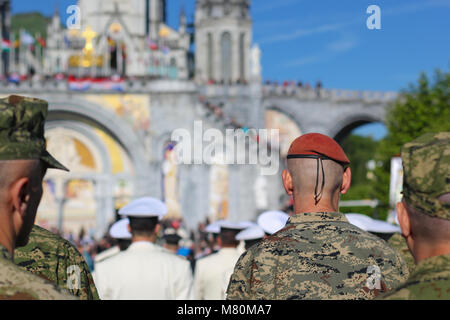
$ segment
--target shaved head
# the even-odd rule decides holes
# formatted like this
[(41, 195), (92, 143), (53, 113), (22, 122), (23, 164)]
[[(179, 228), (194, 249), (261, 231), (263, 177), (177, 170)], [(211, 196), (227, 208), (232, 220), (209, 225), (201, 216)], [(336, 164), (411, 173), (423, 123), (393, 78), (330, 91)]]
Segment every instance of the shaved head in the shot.
[[(318, 204), (327, 206), (335, 204), (339, 201), (339, 196), (343, 182), (344, 169), (343, 166), (336, 162), (331, 160), (323, 160), (321, 161), (316, 159), (294, 158), (296, 159), (287, 159), (288, 171), (292, 180), (291, 186), (294, 198), (297, 202), (311, 202), (311, 200), (316, 200), (316, 205)], [(317, 194), (317, 199), (313, 198)], [(323, 167), (323, 176), (322, 173), (322, 165)]]
[[(433, 243), (450, 243), (450, 220), (448, 220), (430, 216), (423, 213), (417, 209), (413, 206), (409, 204), (404, 199), (404, 203), (409, 215), (411, 227), (411, 230), (415, 237), (421, 241), (427, 241)], [(443, 202), (450, 202), (450, 193), (440, 197), (439, 200)]]
[(36, 173), (40, 173), (44, 174), (44, 166), (40, 166), (41, 160), (38, 159), (34, 160), (0, 160), (0, 190), (7, 188), (15, 181), (19, 178), (24, 177), (33, 177)]

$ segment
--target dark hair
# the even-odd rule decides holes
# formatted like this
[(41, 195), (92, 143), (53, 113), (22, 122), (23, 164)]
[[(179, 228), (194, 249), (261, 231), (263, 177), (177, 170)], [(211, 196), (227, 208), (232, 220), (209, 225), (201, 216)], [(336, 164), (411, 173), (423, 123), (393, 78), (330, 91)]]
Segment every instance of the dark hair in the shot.
[(179, 235), (175, 234), (168, 234), (170, 235), (166, 235), (163, 237), (166, 243), (170, 245), (178, 245), (178, 244), (181, 239), (181, 237)]
[(430, 241), (438, 242), (447, 241), (450, 239), (450, 221), (442, 218), (434, 217), (425, 214), (418, 209), (407, 203), (406, 208), (410, 218), (410, 222), (412, 231), (415, 235), (423, 239)]
[(117, 244), (119, 247), (121, 251), (123, 251), (127, 249), (131, 243), (131, 240), (129, 239), (118, 239)]
[(159, 222), (157, 217), (147, 217), (141, 218), (133, 217), (129, 217), (129, 223), (131, 230), (132, 235), (134, 236), (139, 235), (148, 236), (153, 234), (156, 226)]
[(222, 245), (233, 246), (237, 246), (239, 243), (240, 242), (235, 239), (236, 235), (242, 230), (231, 229), (225, 228), (221, 228), (219, 235), (220, 239), (221, 237)]

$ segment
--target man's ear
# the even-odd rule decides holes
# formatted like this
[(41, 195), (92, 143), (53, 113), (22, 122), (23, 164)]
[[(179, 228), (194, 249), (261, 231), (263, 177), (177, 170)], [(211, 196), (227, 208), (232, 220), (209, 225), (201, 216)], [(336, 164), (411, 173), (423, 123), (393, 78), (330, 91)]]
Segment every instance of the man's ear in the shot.
[(283, 185), (287, 194), (289, 195), (293, 195), (293, 185), (292, 178), (288, 170), (285, 169), (282, 171), (282, 175)]
[(396, 206), (397, 217), (399, 222), (403, 237), (408, 238), (411, 234), (411, 225), (409, 215), (403, 202), (398, 202)]
[(346, 194), (350, 187), (351, 183), (351, 171), (350, 167), (347, 167), (344, 171), (343, 175), (343, 179), (340, 191), (341, 194)]
[(13, 207), (13, 211), (23, 217), (25, 214), (29, 203), (30, 197), (30, 179), (27, 177), (23, 177), (14, 182), (10, 189), (10, 195), (11, 203)]

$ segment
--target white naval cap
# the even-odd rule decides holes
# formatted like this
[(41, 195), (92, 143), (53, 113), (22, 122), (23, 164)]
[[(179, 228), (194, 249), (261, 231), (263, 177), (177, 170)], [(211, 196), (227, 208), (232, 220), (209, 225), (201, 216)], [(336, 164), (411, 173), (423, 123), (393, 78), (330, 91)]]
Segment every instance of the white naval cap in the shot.
[(368, 231), (372, 232), (381, 233), (400, 233), (402, 229), (398, 226), (392, 224), (385, 221), (374, 219), (373, 219), (369, 227)]
[(123, 218), (112, 225), (109, 231), (109, 233), (112, 238), (119, 239), (131, 239), (132, 237), (131, 233), (128, 231), (129, 219), (127, 218)]
[(362, 214), (354, 213), (344, 214), (350, 223), (356, 226), (365, 231), (371, 232), (382, 233), (395, 233), (401, 231), (400, 227), (381, 220), (374, 219), (368, 216)]
[(243, 221), (237, 222), (229, 220), (223, 220), (219, 222), (219, 226), (221, 230), (223, 228), (237, 230), (242, 230), (255, 225), (255, 224), (249, 221)]
[(280, 230), (284, 227), (286, 223), (289, 218), (289, 215), (284, 212), (280, 211), (268, 211), (261, 213), (258, 217), (257, 222), (258, 224), (266, 233), (273, 234)]
[(370, 225), (372, 220), (371, 218), (363, 214), (355, 213), (349, 213), (345, 214), (346, 217), (349, 222), (350, 223), (365, 231), (368, 231)]
[(220, 231), (221, 227), (231, 229), (241, 230), (256, 225), (256, 223), (250, 221), (246, 221), (236, 222), (228, 220), (225, 220), (221, 219), (223, 220), (218, 220), (214, 222), (213, 222), (206, 226), (205, 231), (209, 233), (216, 233), (216, 234), (220, 233)]
[(213, 233), (218, 234), (220, 231), (220, 223), (224, 220), (220, 220), (213, 222), (206, 226), (205, 231), (208, 233)]
[(235, 239), (239, 241), (244, 240), (244, 241), (248, 240), (252, 240), (261, 239), (265, 236), (265, 232), (264, 231), (260, 226), (257, 225), (247, 228), (236, 235)]
[(143, 197), (134, 200), (129, 203), (123, 207), (119, 210), (119, 214), (123, 216), (134, 217), (139, 217), (143, 218), (148, 217), (159, 217), (159, 221), (163, 216), (167, 214), (168, 210), (166, 205), (161, 201), (155, 198), (147, 197)]

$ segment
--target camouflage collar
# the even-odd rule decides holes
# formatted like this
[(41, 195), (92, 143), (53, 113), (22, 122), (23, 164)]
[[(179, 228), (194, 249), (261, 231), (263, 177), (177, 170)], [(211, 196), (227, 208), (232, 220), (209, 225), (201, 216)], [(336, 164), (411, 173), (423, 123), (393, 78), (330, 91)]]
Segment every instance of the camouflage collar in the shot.
[(344, 214), (343, 214), (339, 212), (311, 212), (307, 213), (299, 213), (294, 215), (290, 217), (287, 223), (298, 224), (298, 223), (311, 222), (332, 222), (330, 221), (336, 222), (340, 221), (341, 222), (348, 222), (348, 221)]
[(8, 251), (4, 246), (0, 245), (0, 259), (4, 259), (12, 261), (12, 257), (10, 253)]
[(415, 268), (410, 278), (414, 278), (422, 275), (426, 275), (434, 273), (438, 270), (441, 272), (446, 272), (450, 271), (450, 254), (445, 254), (447, 255), (434, 256), (423, 260), (418, 263)]

